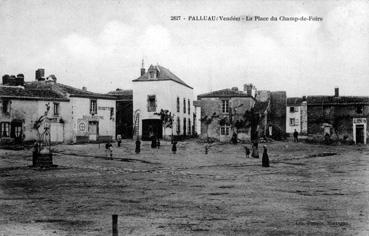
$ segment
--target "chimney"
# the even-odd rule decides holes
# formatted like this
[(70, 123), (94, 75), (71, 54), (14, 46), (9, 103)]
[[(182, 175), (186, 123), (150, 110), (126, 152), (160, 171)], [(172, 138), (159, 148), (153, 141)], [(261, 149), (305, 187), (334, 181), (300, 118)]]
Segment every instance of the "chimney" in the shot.
[(244, 84), (244, 93), (245, 91), (248, 96), (252, 96), (252, 91), (253, 85), (251, 84)]
[(339, 88), (337, 87), (335, 87), (335, 91), (334, 89), (335, 93), (334, 96), (337, 97), (339, 97)]
[(19, 74), (16, 76), (15, 85), (17, 86), (21, 85), (19, 86), (24, 86), (24, 74)]
[(7, 85), (9, 83), (10, 77), (8, 74), (6, 74), (2, 76), (2, 83), (3, 85)]
[(49, 75), (46, 79), (46, 82), (49, 83), (56, 83), (57, 79), (55, 75), (53, 74)]
[(87, 87), (83, 86), (82, 89), (83, 91), (87, 91)]
[(144, 61), (142, 58), (141, 74), (142, 77), (145, 73), (144, 62)]
[(45, 70), (43, 69), (37, 69), (35, 73), (35, 77), (36, 81), (43, 81), (45, 80), (44, 76), (45, 74)]
[(231, 90), (234, 91), (238, 91), (238, 87), (232, 87)]

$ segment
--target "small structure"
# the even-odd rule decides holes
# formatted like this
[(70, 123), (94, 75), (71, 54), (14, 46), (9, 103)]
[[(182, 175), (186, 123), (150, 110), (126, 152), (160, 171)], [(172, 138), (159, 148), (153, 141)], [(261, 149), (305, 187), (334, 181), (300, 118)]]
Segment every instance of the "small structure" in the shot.
[(43, 113), (46, 104), (50, 104), (50, 111), (47, 116), (49, 125), (49, 132), (51, 143), (107, 142), (115, 139), (115, 123), (116, 97), (110, 95), (91, 92), (84, 87), (80, 89), (63, 84), (57, 82), (55, 75), (51, 75), (45, 78), (43, 69), (37, 69), (35, 81), (24, 82), (24, 75), (14, 76), (4, 75), (0, 87), (0, 105), (1, 109), (0, 120), (0, 142), (31, 141), (35, 141), (38, 137), (33, 128), (34, 123)]
[(250, 139), (250, 129), (242, 127), (245, 120), (244, 116), (246, 111), (249, 111), (254, 105), (256, 101), (252, 93), (252, 89), (248, 87), (245, 87), (245, 91), (239, 91), (237, 87), (234, 87), (230, 89), (224, 89), (198, 95), (198, 99), (196, 102), (196, 110), (201, 114), (200, 118), (201, 124), (201, 138), (213, 138), (225, 142), (229, 142), (233, 136), (233, 132), (237, 134), (237, 138), (243, 140)]
[(289, 97), (291, 98), (287, 98), (286, 119), (286, 133), (291, 135), (294, 133), (295, 129), (299, 134), (306, 135), (307, 131), (307, 106), (306, 97), (301, 98), (297, 97)]
[(131, 90), (123, 90), (118, 88), (114, 91), (109, 92), (108, 95), (112, 95), (112, 96), (116, 97), (116, 134), (121, 136), (123, 139), (132, 138), (133, 136), (133, 91)]

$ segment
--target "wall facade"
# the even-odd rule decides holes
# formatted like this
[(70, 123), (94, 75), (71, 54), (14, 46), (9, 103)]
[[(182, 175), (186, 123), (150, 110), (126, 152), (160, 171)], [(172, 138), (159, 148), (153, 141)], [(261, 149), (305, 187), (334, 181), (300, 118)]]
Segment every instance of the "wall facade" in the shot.
[(286, 133), (292, 134), (295, 130), (300, 133), (301, 133), (301, 126), (302, 110), (301, 106), (300, 106), (294, 105), (296, 106), (287, 106), (286, 113)]
[[(359, 118), (364, 118), (369, 121), (369, 106), (367, 105), (363, 106), (362, 112), (357, 112), (357, 105), (326, 105), (322, 106), (316, 105), (308, 105), (307, 113), (308, 115), (308, 133), (311, 134), (324, 136), (327, 132), (333, 138), (337, 138), (336, 135), (340, 139), (344, 139), (355, 140), (356, 130), (354, 130), (354, 119)], [(369, 135), (368, 131), (366, 126), (365, 134), (366, 140)], [(329, 125), (330, 129), (326, 129)], [(337, 130), (337, 135), (335, 131), (335, 130)]]
[[(0, 122), (4, 122), (8, 123), (12, 126), (12, 122), (16, 122), (17, 124), (21, 124), (21, 131), (24, 141), (32, 141), (38, 139), (38, 133), (33, 127), (36, 121), (45, 113), (46, 109), (46, 104), (50, 104), (50, 109), (48, 113), (48, 117), (49, 119), (48, 123), (50, 127), (51, 137), (53, 138), (57, 136), (60, 138), (54, 142), (62, 142), (70, 138), (66, 131), (71, 129), (71, 110), (68, 102), (64, 101), (55, 101), (58, 105), (58, 115), (54, 115), (54, 110), (53, 101), (27, 100), (10, 99), (8, 100), (10, 104), (9, 113), (3, 113), (3, 103), (0, 99), (1, 107), (1, 115)], [(59, 129), (54, 129), (55, 126), (62, 127)], [(40, 132), (43, 132), (43, 127), (40, 127)], [(2, 135), (0, 135), (2, 139), (7, 138)]]
[[(251, 109), (255, 105), (255, 100), (250, 97), (233, 97), (231, 98), (201, 98), (201, 100), (197, 101), (200, 107), (201, 114), (200, 119), (206, 116), (211, 117), (215, 113), (218, 117), (213, 119), (213, 120), (210, 124), (206, 124), (206, 122), (201, 122), (201, 138), (213, 138), (221, 141), (226, 142), (230, 141), (234, 131), (234, 125), (230, 123), (230, 114), (233, 121), (242, 120), (246, 119), (243, 117), (246, 111)], [(250, 139), (250, 132), (249, 128), (243, 128), (238, 131), (238, 138), (244, 140)], [(222, 100), (227, 100), (231, 111), (231, 115), (229, 112), (223, 112), (222, 104)], [(221, 119), (226, 120), (225, 124), (220, 124)], [(241, 106), (239, 105), (244, 104)]]
[[(115, 140), (116, 136), (115, 134), (116, 126), (115, 121), (116, 101), (114, 100), (89, 98), (71, 97), (70, 99), (70, 103), (72, 111), (71, 113), (72, 115), (71, 119), (72, 123), (72, 129), (68, 130), (68, 137), (71, 136), (73, 142), (106, 141)], [(91, 100), (96, 100), (97, 104), (96, 114), (90, 114), (90, 106)]]

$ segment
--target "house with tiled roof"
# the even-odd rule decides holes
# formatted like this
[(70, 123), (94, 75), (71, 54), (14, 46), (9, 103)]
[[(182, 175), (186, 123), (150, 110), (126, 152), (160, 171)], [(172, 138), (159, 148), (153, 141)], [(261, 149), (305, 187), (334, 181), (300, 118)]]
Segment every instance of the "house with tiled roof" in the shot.
[[(291, 108), (295, 111), (298, 110), (294, 107), (299, 107), (300, 110), (306, 105), (306, 133), (310, 136), (315, 136), (323, 138), (328, 137), (331, 139), (335, 139), (349, 141), (366, 144), (368, 142), (369, 132), (367, 122), (369, 119), (369, 96), (340, 96), (338, 88), (335, 88), (334, 95), (314, 96), (305, 96), (302, 98), (289, 98), (287, 101), (287, 106)], [(302, 114), (301, 117), (305, 117)], [(304, 124), (300, 122), (301, 125)]]
[[(134, 124), (135, 136), (141, 137), (147, 139), (153, 136), (161, 138), (165, 137), (169, 138), (173, 135), (184, 136), (192, 135), (193, 131), (193, 115), (194, 111), (193, 102), (193, 88), (168, 69), (160, 65), (150, 65), (147, 72), (142, 64), (140, 77), (133, 80), (133, 98)], [(166, 110), (172, 117), (173, 122), (165, 124), (161, 121), (161, 116), (157, 114)]]
[(290, 137), (295, 131), (295, 130), (300, 134), (306, 135), (307, 131), (307, 105), (306, 98), (294, 97), (290, 97), (288, 98), (287, 99), (286, 120), (286, 133), (290, 134)]
[(233, 134), (236, 133), (239, 139), (250, 139), (250, 129), (246, 128), (242, 128), (238, 129), (236, 123), (238, 124), (244, 120), (244, 115), (246, 111), (250, 111), (254, 107), (256, 100), (252, 93), (252, 87), (245, 85), (244, 91), (239, 91), (237, 87), (218, 90), (198, 95), (195, 105), (196, 109), (196, 126), (198, 134), (203, 138), (212, 138), (223, 142), (227, 142), (231, 140)]
[(45, 123), (50, 129), (50, 136), (51, 142), (64, 142), (68, 143), (113, 140), (115, 137), (115, 97), (110, 95), (91, 92), (84, 88), (80, 89), (59, 83), (53, 74), (45, 78), (43, 69), (37, 69), (36, 74), (35, 81), (25, 82), (22, 74), (15, 76), (4, 75), (2, 78), (2, 84), (0, 88), (1, 112), (0, 121), (0, 137), (1, 141), (11, 142), (18, 141), (29, 141), (37, 139), (37, 131), (33, 129), (34, 122), (47, 112), (47, 118)]

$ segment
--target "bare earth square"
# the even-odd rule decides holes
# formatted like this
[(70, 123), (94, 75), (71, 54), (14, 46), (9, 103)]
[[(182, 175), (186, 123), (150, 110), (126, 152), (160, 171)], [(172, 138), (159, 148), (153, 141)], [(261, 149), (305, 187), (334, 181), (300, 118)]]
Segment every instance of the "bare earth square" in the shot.
[(207, 155), (204, 154), (204, 145), (195, 141), (179, 142), (177, 154), (172, 154), (170, 143), (162, 142), (160, 149), (151, 149), (149, 142), (143, 142), (140, 155), (134, 154), (134, 141), (123, 141), (121, 148), (113, 146), (113, 160), (107, 160), (103, 145), (96, 144), (80, 145), (55, 145), (54, 162), (59, 167), (51, 170), (42, 170), (28, 167), (31, 163), (32, 156), (30, 150), (18, 151), (0, 150), (0, 235), (111, 235), (112, 214), (118, 214), (118, 229), (120, 235), (365, 235), (369, 234), (369, 149), (365, 146), (329, 146), (282, 142), (267, 143), (271, 168), (261, 168), (261, 159), (245, 158), (244, 145), (219, 144), (211, 146)]

